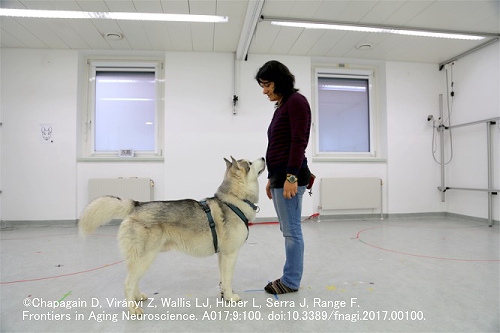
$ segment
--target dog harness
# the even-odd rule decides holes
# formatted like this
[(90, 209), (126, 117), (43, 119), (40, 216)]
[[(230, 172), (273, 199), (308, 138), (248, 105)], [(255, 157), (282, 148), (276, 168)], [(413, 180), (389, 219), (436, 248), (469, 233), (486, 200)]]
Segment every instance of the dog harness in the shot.
[(200, 206), (201, 205), (207, 216), (210, 228), (212, 233), (214, 248), (216, 253), (219, 252), (218, 247), (218, 242), (217, 235), (215, 227), (215, 223), (211, 213), (211, 210), (206, 201), (207, 200), (205, 200), (199, 201)]
[[(201, 205), (207, 216), (213, 239), (214, 248), (216, 253), (220, 252), (219, 251), (218, 246), (218, 240), (213, 217), (211, 213), (211, 210), (206, 201), (206, 199), (199, 201), (200, 206)], [(221, 201), (229, 207), (244, 223), (247, 228), (247, 232), (249, 229), (249, 223), (248, 219), (239, 208), (232, 204), (222, 201)], [(254, 205), (254, 204), (247, 200), (242, 200), (246, 203), (251, 206), (253, 210), (258, 211), (259, 207)], [(247, 236), (248, 239), (248, 233)]]
[[(245, 215), (243, 213), (239, 208), (234, 205), (229, 203), (223, 202), (225, 204), (244, 222), (248, 231), (249, 222)], [(253, 210), (258, 211), (259, 207), (255, 206), (254, 204), (247, 200), (242, 200), (246, 203), (251, 206)]]

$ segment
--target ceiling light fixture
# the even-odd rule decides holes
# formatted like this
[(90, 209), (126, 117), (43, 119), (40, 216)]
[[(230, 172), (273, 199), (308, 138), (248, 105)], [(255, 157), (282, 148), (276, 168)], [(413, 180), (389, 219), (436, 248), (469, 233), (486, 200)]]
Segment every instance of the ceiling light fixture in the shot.
[(262, 17), (262, 20), (266, 21), (270, 21), (272, 25), (291, 27), (296, 27), (308, 29), (319, 29), (332, 30), (349, 31), (375, 33), (386, 33), (403, 35), (427, 37), (445, 38), (467, 40), (481, 40), (487, 37), (483, 36), (480, 36), (473, 33), (469, 33), (446, 31), (434, 31), (420, 30), (416, 28), (410, 28), (406, 29), (402, 28), (394, 27), (354, 25), (342, 23), (336, 24), (338, 23), (317, 22), (301, 20), (293, 21), (290, 19), (266, 18)]
[(104, 34), (104, 36), (106, 39), (116, 41), (121, 40), (123, 39), (123, 35), (121, 33), (115, 32), (111, 32)]
[(173, 22), (180, 22), (223, 23), (228, 22), (228, 16), (203, 15), (181, 14), (153, 13), (142, 13), (120, 12), (95, 12), (73, 11), (32, 10), (26, 9), (14, 9), (0, 8), (0, 16), (32, 18), (47, 18), (70, 19), (103, 19), (126, 20), (156, 21)]
[(359, 43), (361, 44), (357, 44), (355, 47), (360, 50), (369, 50), (373, 48), (373, 45), (370, 43)]

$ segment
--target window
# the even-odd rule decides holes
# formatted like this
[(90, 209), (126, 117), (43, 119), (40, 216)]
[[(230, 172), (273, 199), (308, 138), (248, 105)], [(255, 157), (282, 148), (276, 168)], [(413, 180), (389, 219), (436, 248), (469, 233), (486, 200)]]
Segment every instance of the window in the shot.
[(375, 124), (375, 117), (372, 88), (373, 84), (373, 71), (362, 70), (330, 69), (316, 69), (315, 74), (316, 85), (315, 98), (315, 109), (316, 131), (314, 156), (321, 158), (341, 158), (345, 159), (362, 158), (367, 159), (376, 157), (376, 138), (374, 134)]
[(98, 61), (88, 61), (88, 99), (87, 103), (84, 136), (86, 157), (95, 158), (117, 158), (121, 157), (156, 158), (162, 157), (163, 107), (162, 62)]

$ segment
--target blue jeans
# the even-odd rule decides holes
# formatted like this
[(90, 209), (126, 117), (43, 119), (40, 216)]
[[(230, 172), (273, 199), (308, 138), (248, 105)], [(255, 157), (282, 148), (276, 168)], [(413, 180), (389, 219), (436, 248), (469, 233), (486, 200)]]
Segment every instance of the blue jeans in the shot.
[(298, 186), (298, 194), (290, 199), (283, 198), (283, 188), (271, 188), (273, 201), (280, 225), (280, 229), (285, 239), (285, 247), (286, 259), (281, 280), (287, 287), (294, 289), (299, 289), (303, 271), (304, 243), (301, 226), (302, 198), (307, 186)]

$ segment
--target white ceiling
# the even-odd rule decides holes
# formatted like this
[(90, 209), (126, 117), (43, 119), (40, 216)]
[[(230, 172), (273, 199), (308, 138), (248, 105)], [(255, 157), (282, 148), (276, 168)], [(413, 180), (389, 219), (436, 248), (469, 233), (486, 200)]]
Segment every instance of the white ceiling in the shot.
[[(441, 63), (491, 40), (469, 41), (372, 33), (314, 30), (273, 26), (267, 21), (258, 20), (255, 29), (251, 23), (251, 13), (256, 11), (257, 0), (52, 0), (1, 0), (0, 7), (10, 8), (62, 10), (102, 12), (106, 11), (223, 15), (229, 17), (229, 23), (179, 23), (122, 21), (91, 19), (41, 19), (1, 17), (1, 48), (34, 48), (57, 49), (175, 51), (216, 52), (237, 52), (239, 43), (241, 52), (248, 35), (253, 36), (247, 53), (299, 55), (303, 56), (390, 60)], [(500, 34), (499, 0), (305, 0), (264, 0), (261, 15), (265, 17), (276, 17), (363, 24), (432, 29), (492, 34), (494, 38)], [(107, 40), (102, 36), (110, 32), (119, 32), (125, 37), (118, 41)], [(369, 50), (359, 50), (355, 46), (361, 43), (370, 43), (374, 47)]]

